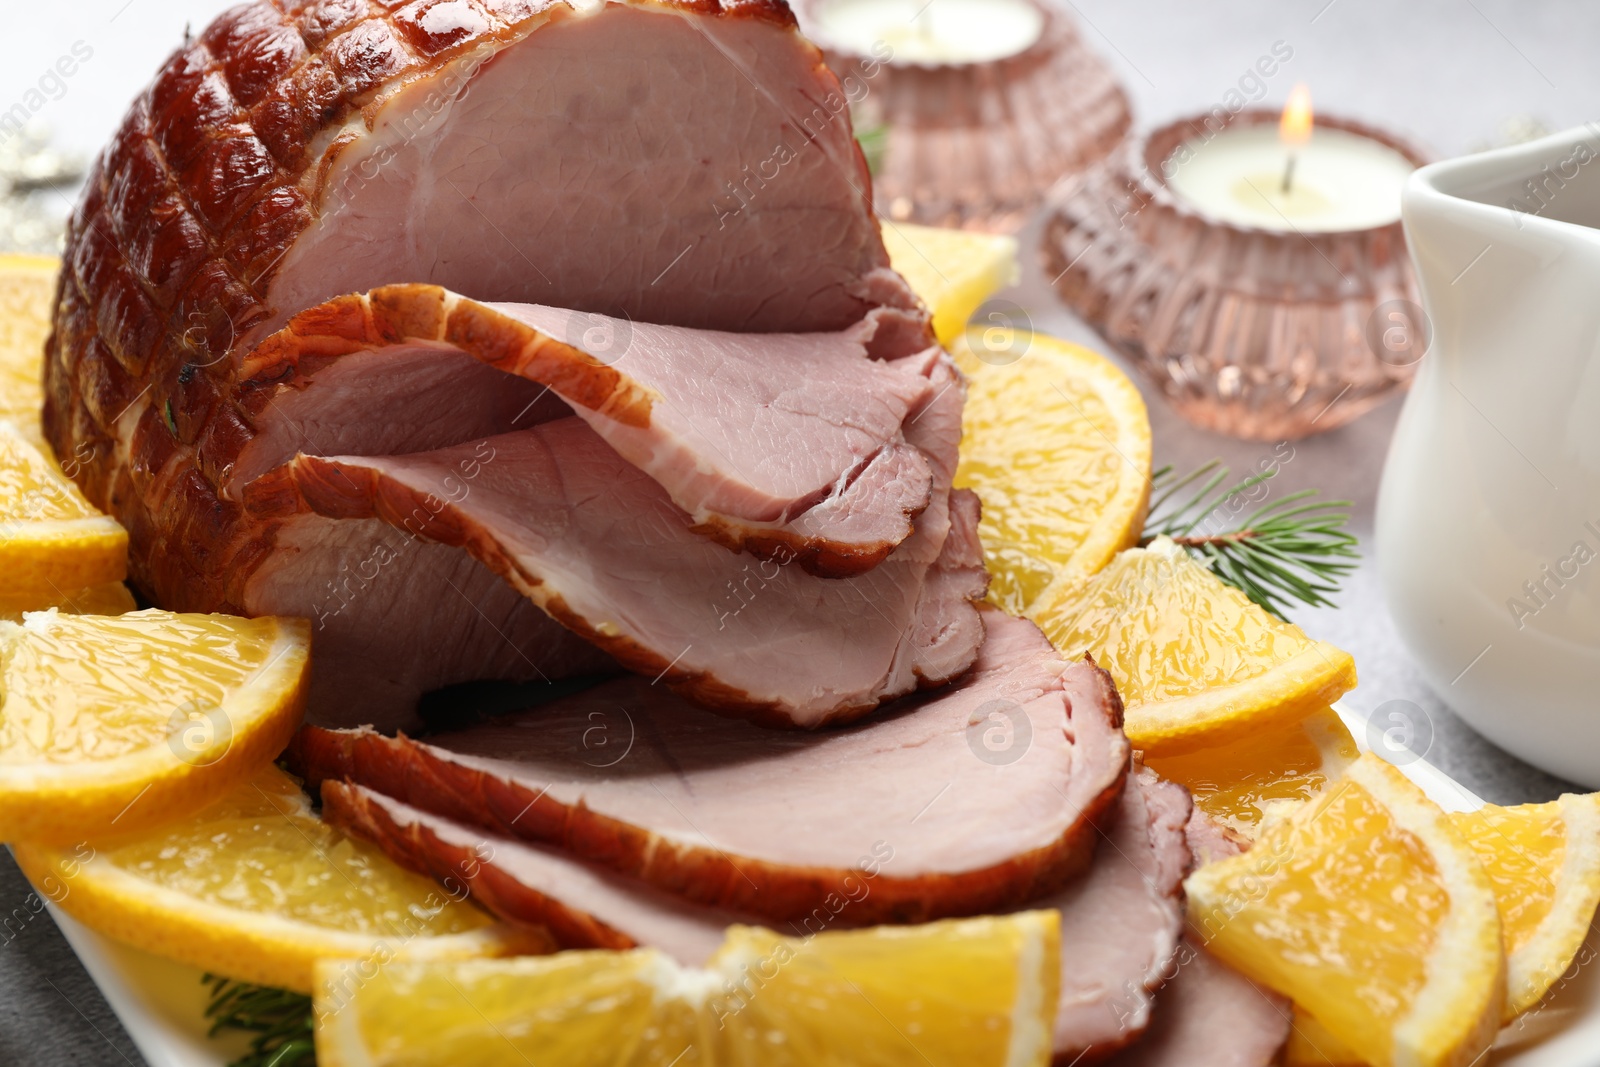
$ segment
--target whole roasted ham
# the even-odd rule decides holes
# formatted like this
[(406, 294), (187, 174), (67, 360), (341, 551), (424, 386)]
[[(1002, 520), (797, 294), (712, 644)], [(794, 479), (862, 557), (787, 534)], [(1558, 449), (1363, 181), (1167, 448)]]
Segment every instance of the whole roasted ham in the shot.
[(839, 83), (779, 0), (413, 0), (260, 0), (234, 8), (171, 58), (97, 162), (71, 226), (47, 359), (46, 431), (91, 498), (129, 527), (134, 581), (157, 604), (179, 610), (306, 615), (318, 623), (311, 713), (322, 722), (404, 725), (423, 691), (471, 679), (528, 680), (632, 669), (718, 712), (808, 728), (847, 720), (967, 670), (983, 637), (972, 601), (984, 593), (972, 502), (950, 492), (964, 391), (916, 299), (889, 266)]

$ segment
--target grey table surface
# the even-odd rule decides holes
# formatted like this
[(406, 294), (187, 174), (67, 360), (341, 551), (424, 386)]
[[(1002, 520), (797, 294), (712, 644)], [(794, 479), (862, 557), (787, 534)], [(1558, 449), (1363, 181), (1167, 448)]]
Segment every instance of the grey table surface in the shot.
[[(1086, 37), (1121, 73), (1143, 129), (1216, 103), (1275, 42), (1287, 42), (1295, 55), (1263, 91), (1265, 102), (1281, 102), (1295, 80), (1311, 84), (1318, 108), (1390, 127), (1441, 158), (1487, 147), (1532, 122), (1557, 130), (1600, 117), (1600, 67), (1593, 59), (1593, 43), (1600, 39), (1600, 5), (1588, 0), (1250, 0), (1060, 0), (1081, 21)], [(21, 98), (46, 68), (81, 40), (94, 54), (40, 114), (66, 146), (91, 154), (114, 129), (127, 103), (192, 23), (197, 29), (228, 5), (227, 0), (76, 0), (72, 5), (9, 4), (0, 75), (0, 111)], [(0, 931), (0, 1065), (143, 1064), (143, 1060), (51, 921), (30, 911), (31, 890), (8, 856), (0, 856), (0, 911), (19, 916)], [(1353, 652), (1363, 681), (1347, 702), (1363, 714), (1391, 700), (1408, 700), (1421, 709), (1432, 734), (1427, 758), (1491, 802), (1512, 803), (1550, 799), (1568, 787), (1499, 751), (1462, 723), (1428, 687), (1395, 634), (1369, 558), (1348, 582), (1337, 609), (1306, 610), (1296, 618), (1309, 632)], [(1370, 537), (1379, 472), (1400, 404), (1392, 401), (1345, 428), (1294, 444), (1293, 459), (1282, 466), (1277, 492), (1310, 486), (1355, 502), (1353, 529)], [(1218, 456), (1238, 470), (1249, 469), (1274, 446), (1236, 441), (1191, 428), (1154, 396), (1149, 397), (1157, 461), (1191, 464)], [(1032, 229), (1023, 234), (1024, 280), (1009, 297), (1027, 308), (1037, 328), (1105, 351), (1103, 342), (1055, 301), (1037, 267)]]

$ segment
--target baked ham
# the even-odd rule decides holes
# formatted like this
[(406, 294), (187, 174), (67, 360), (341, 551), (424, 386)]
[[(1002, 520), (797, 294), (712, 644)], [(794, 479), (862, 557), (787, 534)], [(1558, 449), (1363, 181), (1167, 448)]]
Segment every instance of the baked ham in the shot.
[[(1288, 1000), (1258, 986), (1209, 953), (1191, 927), (1180, 944), (1170, 978), (1161, 988), (1150, 1024), (1140, 1040), (1110, 1061), (1116, 1067), (1270, 1067), (1288, 1037), (1292, 1023), (1292, 1008)], [(1229, 832), (1196, 809), (1185, 830), (1194, 867), (1238, 854), (1242, 846)]]
[(1062, 977), (1053, 1048), (1055, 1064), (1094, 1062), (1139, 1039), (1150, 1024), (1155, 994), (1173, 970), (1183, 926), (1182, 880), (1189, 870), (1191, 856), (1184, 831), (1193, 807), (1186, 789), (1142, 768), (1128, 777), (1120, 803), (1110, 814), (1088, 873), (1059, 892), (1028, 905), (1060, 910)]
[[(982, 636), (968, 600), (978, 585), (944, 551), (955, 507), (948, 494), (962, 395), (917, 300), (888, 264), (840, 85), (779, 0), (416, 0), (410, 3), (261, 0), (231, 9), (166, 63), (93, 168), (70, 229), (47, 355), (45, 429), (91, 499), (129, 527), (132, 578), (154, 603), (177, 610), (296, 614), (319, 619), (311, 708), (322, 721), (406, 723), (421, 691), (472, 678), (534, 680), (633, 666), (715, 707), (785, 725), (831, 722), (965, 670)], [(705, 601), (658, 610), (690, 613), (656, 635), (700, 634), (675, 648), (651, 639), (653, 621), (540, 609), (574, 599), (566, 588), (527, 599), (527, 572), (504, 587), (531, 498), (499, 529), (471, 522), (471, 543), (386, 524), (386, 501), (414, 490), (391, 475), (574, 415), (656, 484), (695, 535), (754, 553), (729, 556), (729, 568), (784, 558), (821, 575), (895, 574), (883, 625), (910, 635), (894, 641), (840, 625), (832, 648), (754, 688), (721, 672), (739, 653), (709, 633), (719, 618)], [(329, 514), (303, 491), (355, 457), (370, 494)], [(806, 672), (823, 661), (852, 669), (831, 707)], [(613, 364), (584, 337), (627, 327), (633, 347)], [(611, 559), (631, 563), (651, 546), (614, 544)], [(598, 596), (605, 608), (629, 575), (610, 573)], [(715, 340), (671, 328), (764, 336)]]
[[(431, 285), (397, 285), (340, 298), (301, 313), (243, 358), (238, 371), (252, 398), (257, 436), (243, 449), (222, 488), (226, 496), (297, 454), (420, 452), (439, 424), (434, 395), (419, 391), (432, 358), (446, 383), (465, 355), (502, 373), (483, 379), (481, 400), (460, 415), (472, 423), (450, 443), (502, 433), (575, 412), (610, 447), (654, 481), (700, 531), (728, 545), (832, 578), (860, 574), (877, 565), (911, 533), (911, 521), (929, 505), (933, 479), (928, 460), (901, 433), (933, 395), (938, 348), (891, 361), (866, 358), (881, 312), (848, 330), (829, 334), (739, 334), (646, 324), (537, 305), (482, 304)], [(358, 415), (310, 420), (302, 413), (305, 395), (320, 392), (319, 374), (352, 354), (364, 356), (373, 380)], [(492, 398), (510, 374), (542, 386), (515, 415)], [(391, 359), (413, 374), (381, 393)], [(546, 389), (565, 405), (538, 405)]]
[[(430, 452), (386, 457), (299, 458), (251, 484), (246, 497), (252, 512), (276, 518), (380, 519), (400, 531), (463, 548), (563, 625), (637, 671), (707, 707), (774, 726), (816, 727), (856, 717), (920, 686), (940, 686), (966, 667), (983, 629), (970, 600), (983, 594), (986, 582), (976, 541), (977, 503), (968, 490), (940, 498), (912, 537), (883, 564), (854, 579), (826, 580), (774, 561), (758, 564), (695, 534), (655, 481), (622, 459), (584, 421), (568, 417), (527, 430)], [(255, 601), (279, 614), (294, 614), (303, 585), (262, 589)], [(952, 625), (968, 630), (960, 658), (947, 657), (936, 642), (925, 652), (920, 642)], [(940, 595), (948, 582), (958, 587), (954, 598)]]
[[(544, 927), (565, 948), (657, 947), (685, 964), (702, 965), (719, 947), (729, 923), (762, 923), (797, 937), (859, 925), (903, 858), (899, 851), (878, 847), (863, 854), (847, 881), (813, 911), (781, 923), (758, 919), (746, 911), (694, 903), (597, 865), (582, 862), (551, 846), (516, 839), (412, 806), (375, 788), (331, 779), (321, 783), (324, 816), (347, 833), (372, 841), (403, 866), (437, 878), (456, 892), (463, 890), (500, 918)], [(1149, 1020), (1147, 990), (1173, 969), (1182, 921), (1181, 878), (1190, 858), (1183, 834), (1189, 806), (1187, 792), (1146, 772), (1128, 777), (1117, 810), (1102, 821), (1116, 825), (1102, 841), (1095, 865), (1074, 891), (1040, 900), (1029, 906), (1061, 910), (1063, 985), (1055, 1025), (1055, 1063), (1100, 1062), (1113, 1050), (1139, 1040)], [(1159, 1031), (1165, 1036), (1175, 1024), (1188, 1032), (1204, 1021), (1189, 1019), (1189, 997), (1214, 1005), (1231, 1024), (1252, 1023), (1248, 1005), (1235, 998), (1237, 976), (1213, 962), (1199, 964), (1184, 996), (1181, 1015)], [(1108, 854), (1125, 846), (1131, 850), (1118, 871)], [(1267, 1060), (1196, 1060), (1263, 1067)], [(1242, 1035), (1241, 1048), (1257, 1048), (1255, 1035)]]
[[(727, 925), (756, 921), (750, 916), (702, 906), (597, 866), (580, 862), (551, 847), (503, 837), (409, 805), (363, 786), (328, 779), (321, 786), (324, 819), (345, 832), (373, 842), (400, 865), (436, 879), (457, 895), (464, 889), (481, 907), (506, 920), (545, 928), (560, 948), (626, 949), (643, 946), (659, 948), (686, 965), (703, 965), (721, 944)], [(859, 878), (851, 885), (870, 885)]]
[(1271, 1067), (1289, 1035), (1292, 1019), (1290, 1003), (1246, 978), (1186, 937), (1180, 945), (1172, 976), (1161, 989), (1151, 1023), (1139, 1041), (1118, 1053), (1109, 1062), (1116, 1067)]
[[(824, 580), (795, 567), (733, 554), (693, 531), (691, 518), (671, 504), (657, 482), (625, 462), (577, 417), (557, 418), (522, 432), (427, 453), (382, 457), (298, 457), (247, 486), (246, 503), (262, 520), (281, 522), (280, 543), (296, 549), (256, 575), (247, 592), (263, 613), (316, 617), (320, 658), (333, 651), (335, 668), (314, 673), (318, 719), (396, 727), (424, 689), (449, 682), (465, 662), (477, 677), (550, 677), (603, 668), (591, 656), (562, 661), (541, 650), (552, 617), (631, 667), (711, 708), (774, 725), (818, 726), (855, 717), (916, 688), (940, 685), (970, 667), (984, 634), (974, 602), (985, 591), (975, 496), (947, 490), (957, 459), (963, 391), (950, 359), (939, 354), (927, 369), (934, 392), (905, 431), (906, 442), (928, 461), (939, 488), (908, 539), (882, 565), (854, 579)], [(484, 641), (465, 649), (451, 613), (375, 614), (389, 605), (373, 592), (425, 591), (444, 578), (449, 605), (468, 598), (463, 583), (498, 576), (524, 595), (524, 608), (497, 622), (475, 598), (468, 621)], [(459, 579), (430, 559), (396, 554), (420, 537), (466, 548), (481, 564)], [(353, 555), (371, 578), (347, 593), (336, 587)], [(416, 649), (415, 658), (396, 659), (396, 649)]]
[[(862, 856), (882, 860), (871, 894), (851, 907), (851, 924), (922, 921), (1019, 905), (1058, 888), (1087, 864), (1095, 844), (1094, 824), (1120, 797), (1131, 751), (1120, 729), (1120, 703), (1106, 674), (1088, 662), (1064, 664), (1034, 624), (990, 612), (987, 640), (971, 673), (936, 695), (904, 701), (868, 723), (821, 734), (777, 734), (697, 710), (641, 678), (620, 679), (538, 708), (423, 742), (361, 730), (303, 729), (291, 751), (291, 764), (311, 783), (349, 780), (416, 807), (495, 834), (547, 845), (705, 906), (783, 922), (814, 914), (858, 880)], [(1008, 724), (1014, 750), (991, 754), (984, 735)], [(1146, 849), (1142, 807), (1131, 835)]]
[[(1170, 869), (1187, 865), (1182, 828), (1172, 784), (1130, 776), (1119, 818), (1135, 829), (1113, 831), (1105, 850), (1148, 833), (1131, 862), (1148, 861), (1152, 844), (1161, 854), (1151, 868), (1160, 882), (1142, 891), (1099, 873), (1110, 861), (1102, 854), (1081, 891), (1035, 904), (1061, 910), (1063, 986), (1055, 1024), (1054, 1064), (1110, 1063), (1118, 1067), (1269, 1067), (1289, 1034), (1289, 1006), (1283, 999), (1261, 989), (1185, 939), (1180, 942), (1181, 892)], [(342, 830), (375, 843), (399, 864), (436, 878), (456, 892), (467, 890), (479, 904), (502, 919), (544, 927), (561, 947), (621, 949), (654, 946), (687, 965), (703, 965), (721, 945), (727, 925), (761, 921), (743, 913), (698, 905), (602, 868), (580, 862), (550, 847), (504, 837), (406, 804), (363, 786), (331, 780), (321, 786), (324, 816)], [(851, 925), (880, 882), (878, 857), (868, 855), (861, 870), (826, 907), (776, 929), (799, 937)], [(1154, 976), (1167, 977), (1152, 1019), (1148, 987)]]

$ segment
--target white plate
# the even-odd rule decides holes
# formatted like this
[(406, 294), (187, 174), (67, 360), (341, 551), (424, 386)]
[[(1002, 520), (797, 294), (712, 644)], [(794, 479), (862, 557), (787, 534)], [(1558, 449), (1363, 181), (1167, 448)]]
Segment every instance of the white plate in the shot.
[[(246, 1048), (245, 1038), (209, 1040), (202, 1015), (206, 999), (199, 971), (117, 944), (88, 929), (51, 906), (52, 916), (151, 1067), (222, 1067)], [(1503, 1031), (1482, 1067), (1598, 1067), (1600, 1059), (1600, 968), (1590, 965), (1600, 957), (1600, 927), (1592, 929), (1572, 968), (1542, 1005)], [(1427, 762), (1418, 758), (1401, 769), (1447, 811), (1474, 810), (1484, 802)], [(1365, 721), (1345, 707), (1338, 710), (1357, 740), (1366, 737)]]

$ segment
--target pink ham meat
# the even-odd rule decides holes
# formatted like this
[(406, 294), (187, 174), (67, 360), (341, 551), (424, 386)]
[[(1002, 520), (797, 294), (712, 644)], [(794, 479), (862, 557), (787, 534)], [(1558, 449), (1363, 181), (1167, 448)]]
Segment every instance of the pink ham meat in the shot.
[[(705, 905), (788, 921), (812, 914), (851, 880), (861, 857), (888, 854), (870, 897), (852, 908), (854, 922), (918, 921), (1015, 905), (1058, 887), (1085, 864), (1094, 848), (1093, 822), (1118, 798), (1129, 757), (1117, 697), (1106, 675), (1090, 663), (1063, 664), (1034, 624), (990, 612), (989, 636), (971, 673), (940, 695), (909, 700), (868, 724), (818, 735), (778, 735), (695, 710), (639, 678), (607, 683), (572, 698), (424, 743), (358, 731), (303, 730), (292, 750), (293, 765), (311, 782), (348, 779), (429, 811), (502, 835), (544, 843)], [(1012, 750), (990, 753), (984, 739), (1009, 723)], [(1006, 813), (990, 820), (973, 816), (986, 811)]]
[(644, 946), (659, 948), (684, 964), (703, 965), (719, 946), (728, 924), (754, 921), (751, 917), (695, 904), (600, 867), (582, 863), (552, 848), (503, 837), (419, 809), (362, 786), (330, 780), (322, 783), (323, 818), (346, 833), (374, 842), (399, 864), (437, 879), (457, 895), (464, 887), (478, 904), (502, 919), (545, 928), (559, 947), (571, 949), (593, 948), (619, 950)]
[[(854, 718), (916, 688), (944, 684), (969, 663), (983, 630), (970, 599), (983, 593), (981, 558), (942, 558), (943, 548), (969, 553), (975, 544), (971, 528), (949, 538), (952, 516), (965, 527), (975, 525), (977, 508), (970, 503), (948, 510), (942, 496), (909, 540), (877, 568), (857, 578), (829, 581), (777, 562), (755, 563), (695, 534), (655, 481), (622, 459), (581, 420), (568, 417), (527, 430), (433, 452), (383, 457), (300, 458), (251, 484), (245, 500), (260, 515), (282, 518), (308, 513), (339, 521), (377, 518), (406, 533), (461, 547), (566, 627), (635, 670), (712, 709), (778, 726), (814, 727)], [(965, 635), (960, 656), (917, 644), (947, 626)], [(960, 597), (943, 596), (947, 573), (956, 577)]]
[[(255, 348), (238, 369), (255, 399), (258, 434), (244, 449), (224, 487), (225, 496), (300, 452), (381, 454), (456, 443), (533, 424), (539, 418), (574, 412), (619, 454), (656, 480), (700, 531), (735, 549), (784, 560), (829, 578), (869, 571), (910, 534), (912, 519), (928, 505), (933, 489), (929, 462), (901, 433), (931, 397), (938, 358), (933, 349), (892, 361), (867, 358), (881, 310), (847, 331), (822, 334), (737, 334), (659, 326), (534, 305), (484, 305), (433, 286), (397, 285), (334, 300), (302, 313)], [(343, 404), (343, 422), (309, 429), (301, 410), (328, 370), (335, 390), (342, 388), (341, 361), (363, 356), (357, 374), (372, 381), (359, 405)], [(444, 387), (454, 393), (453, 375), (470, 377), (466, 392), (488, 401), (475, 413), (450, 413), (457, 436), (445, 441), (439, 410), (419, 396), (416, 377), (426, 378), (432, 360)], [(495, 395), (527, 396), (527, 390), (508, 391), (505, 374), (543, 386), (515, 413)], [(467, 371), (461, 355), (501, 372), (500, 384)], [(403, 371), (384, 395), (389, 360)], [(545, 389), (562, 402), (536, 410)]]
[[(974, 604), (987, 587), (977, 536), (977, 501), (970, 493), (937, 491), (909, 537), (879, 567), (855, 579), (818, 580), (797, 567), (735, 555), (692, 531), (692, 522), (651, 478), (616, 455), (582, 420), (567, 416), (501, 438), (508, 450), (484, 440), (423, 454), (335, 458), (302, 456), (249, 484), (244, 503), (263, 521), (281, 523), (282, 552), (257, 572), (243, 593), (253, 613), (309, 616), (317, 621), (320, 660), (312, 679), (312, 719), (329, 724), (373, 723), (390, 730), (407, 725), (416, 698), (424, 689), (471, 678), (548, 678), (596, 670), (593, 654), (566, 662), (543, 652), (534, 640), (555, 620), (631, 667), (716, 709), (778, 725), (812, 726), (861, 714), (885, 700), (956, 677), (970, 666), (984, 635)], [(936, 487), (948, 486), (958, 458), (964, 387), (949, 357), (938, 355), (928, 370), (933, 393), (905, 430), (906, 441), (928, 460)], [(471, 594), (496, 574), (529, 597), (498, 615)], [(472, 586), (420, 550), (442, 544), (469, 548)], [(564, 559), (563, 583), (535, 585)], [(575, 494), (566, 473), (588, 479)], [(552, 494), (547, 500), (526, 495), (541, 485)], [(483, 638), (471, 647), (460, 644), (467, 631)], [(417, 657), (396, 659), (395, 649), (417, 649)]]
[(1115, 1067), (1271, 1067), (1288, 1037), (1292, 1019), (1290, 1003), (1270, 991), (1263, 990), (1187, 938), (1181, 943), (1173, 976), (1161, 989), (1150, 1026), (1138, 1043), (1118, 1053), (1110, 1062)]
[[(1185, 866), (1178, 788), (1143, 774), (1130, 777), (1117, 818), (1126, 824), (1105, 840), (1101, 852), (1128, 844), (1135, 849), (1128, 863), (1149, 865), (1156, 884), (1143, 892), (1097, 873), (1109, 858), (1102, 854), (1078, 893), (1036, 904), (1061, 909), (1063, 986), (1056, 1023), (1056, 1067), (1103, 1063), (1117, 1067), (1270, 1067), (1288, 1034), (1291, 1013), (1287, 1001), (1261, 989), (1176, 933), (1181, 902), (1171, 871)], [(544, 927), (562, 948), (659, 948), (686, 965), (702, 965), (717, 950), (729, 924), (761, 922), (747, 914), (693, 904), (615, 873), (579, 862), (551, 848), (504, 837), (416, 808), (363, 786), (329, 780), (321, 786), (325, 818), (347, 832), (376, 843), (402, 866), (433, 876), (457, 893), (464, 886), (483, 907), (503, 919)], [(858, 906), (874, 893), (880, 868), (869, 855), (861, 870), (829, 906), (777, 929), (800, 936), (859, 922)], [(1147, 986), (1167, 976), (1152, 1019)], [(1141, 904), (1159, 894), (1167, 903), (1141, 916)], [(1101, 1015), (1120, 1019), (1120, 1029), (1108, 1029)], [(1148, 851), (1152, 845), (1164, 854), (1152, 864)], [(1119, 935), (1129, 939), (1131, 948), (1113, 944)]]
[[(1112, 1067), (1270, 1067), (1287, 1038), (1293, 1018), (1289, 1001), (1254, 984), (1203, 949), (1191, 929), (1181, 942), (1173, 973), (1157, 997), (1153, 1018), (1141, 1041), (1114, 1057)], [(1195, 866), (1237, 854), (1242, 847), (1227, 831), (1196, 809), (1185, 830)]]
[(1184, 830), (1193, 807), (1186, 789), (1142, 769), (1127, 779), (1120, 804), (1108, 819), (1088, 874), (1055, 895), (1030, 903), (1029, 907), (1057, 908), (1061, 914), (1062, 994), (1055, 1024), (1054, 1059), (1060, 1065), (1098, 1060), (1139, 1038), (1149, 1024), (1156, 991), (1170, 974), (1183, 926), (1182, 882), (1191, 861)]
[[(1204, 954), (1182, 944), (1182, 877), (1190, 856), (1183, 833), (1190, 806), (1187, 791), (1144, 770), (1126, 780), (1120, 805), (1101, 818), (1110, 828), (1099, 844), (1092, 868), (1067, 889), (1029, 904), (1061, 911), (1061, 998), (1056, 1015), (1056, 1065), (1101, 1062), (1115, 1052), (1117, 1064), (1206, 1064), (1265, 1067), (1286, 1034), (1275, 1010), (1286, 1007)], [(649, 944), (692, 966), (704, 963), (717, 948), (729, 923), (761, 923), (798, 936), (877, 921), (872, 902), (892, 881), (901, 857), (890, 848), (875, 848), (860, 858), (831, 898), (808, 913), (777, 923), (719, 905), (698, 904), (539, 843), (509, 837), (387, 796), (432, 775), (423, 768), (393, 769), (394, 774), (373, 777), (373, 787), (328, 779), (322, 783), (323, 815), (336, 826), (380, 845), (397, 862), (457, 888), (463, 886), (494, 915), (548, 928), (557, 943), (569, 949), (622, 949)], [(1177, 973), (1162, 989), (1162, 1009), (1152, 1025), (1150, 1002), (1156, 986)]]

